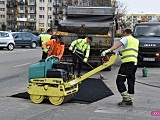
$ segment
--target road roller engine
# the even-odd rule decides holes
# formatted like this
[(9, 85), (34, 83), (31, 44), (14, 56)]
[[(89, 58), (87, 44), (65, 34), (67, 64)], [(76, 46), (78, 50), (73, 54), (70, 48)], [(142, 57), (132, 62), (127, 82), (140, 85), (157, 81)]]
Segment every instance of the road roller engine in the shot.
[(31, 101), (35, 103), (40, 103), (45, 99), (49, 99), (50, 102), (54, 105), (59, 105), (68, 101), (75, 97), (75, 96), (78, 91), (79, 84), (84, 80), (102, 70), (114, 64), (118, 56), (119, 55), (115, 53), (110, 57), (109, 61), (106, 62), (94, 69), (88, 72), (80, 77), (75, 77), (77, 76), (73, 74), (72, 71), (74, 65), (73, 63), (63, 62), (59, 61), (58, 57), (54, 56), (51, 56), (47, 58), (44, 60), (42, 60), (37, 63), (33, 64), (29, 67), (28, 78), (27, 92), (29, 93)]

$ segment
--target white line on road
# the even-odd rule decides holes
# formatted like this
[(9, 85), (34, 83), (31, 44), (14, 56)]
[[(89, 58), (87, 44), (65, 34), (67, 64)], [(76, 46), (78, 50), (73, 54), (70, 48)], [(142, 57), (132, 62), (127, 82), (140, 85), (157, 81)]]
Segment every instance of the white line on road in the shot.
[(26, 64), (22, 64), (14, 66), (12, 67), (19, 67), (24, 66), (32, 63), (24, 63)]

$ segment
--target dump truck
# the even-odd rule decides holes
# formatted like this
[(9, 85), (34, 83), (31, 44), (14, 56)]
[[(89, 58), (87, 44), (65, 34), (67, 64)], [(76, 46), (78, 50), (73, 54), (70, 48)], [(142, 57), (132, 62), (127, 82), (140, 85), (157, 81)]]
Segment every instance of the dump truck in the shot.
[[(90, 7), (84, 6), (67, 6), (66, 9), (66, 18), (63, 20), (59, 21), (58, 30), (55, 34), (56, 35), (62, 35), (65, 43), (65, 51), (63, 57), (63, 58), (69, 62), (73, 61), (72, 60), (72, 52), (68, 49), (72, 41), (73, 41), (79, 38), (84, 38), (88, 36), (94, 37), (93, 38), (93, 40), (91, 44), (91, 48), (90, 55), (88, 61), (88, 63), (92, 65), (94, 67), (96, 67), (102, 64), (104, 60), (105, 61), (108, 61), (110, 56), (106, 56), (103, 60), (100, 58), (101, 54), (102, 51), (107, 49), (111, 47), (114, 43), (115, 24), (114, 19), (114, 11), (113, 7), (109, 6), (110, 7), (97, 6), (99, 7), (93, 6), (88, 6)], [(109, 70), (112, 68), (110, 67), (111, 68), (106, 68)]]

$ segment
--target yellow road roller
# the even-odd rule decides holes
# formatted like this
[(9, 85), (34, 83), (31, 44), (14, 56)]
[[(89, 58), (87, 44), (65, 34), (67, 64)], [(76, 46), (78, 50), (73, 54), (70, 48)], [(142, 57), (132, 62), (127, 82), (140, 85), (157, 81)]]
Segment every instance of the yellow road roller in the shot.
[(101, 65), (94, 69), (88, 72), (80, 77), (77, 77), (72, 73), (73, 63), (63, 62), (59, 61), (59, 59), (55, 56), (51, 56), (44, 60), (42, 60), (34, 64), (30, 65), (29, 69), (28, 78), (27, 92), (29, 93), (31, 101), (35, 103), (40, 103), (45, 99), (49, 99), (50, 102), (54, 105), (59, 105), (68, 101), (72, 99), (78, 91), (78, 89), (79, 83), (80, 83), (87, 78), (100, 71), (110, 66), (115, 63), (116, 60), (119, 54), (115, 53), (110, 57), (109, 61), (105, 62)]

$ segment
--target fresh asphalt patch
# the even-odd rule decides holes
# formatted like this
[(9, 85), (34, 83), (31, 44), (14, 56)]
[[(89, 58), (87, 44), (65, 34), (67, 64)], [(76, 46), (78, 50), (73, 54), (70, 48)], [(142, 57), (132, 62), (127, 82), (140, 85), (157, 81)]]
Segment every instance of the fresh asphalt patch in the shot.
[[(113, 93), (104, 82), (100, 79), (90, 78), (88, 78), (82, 82), (79, 86), (79, 90), (76, 94), (76, 96), (69, 102), (76, 103), (80, 103), (87, 104), (95, 102), (102, 99), (110, 96), (114, 94)], [(30, 99), (29, 96), (30, 95), (26, 92), (22, 92), (22, 93), (15, 94), (8, 97), (22, 98), (25, 99)]]

